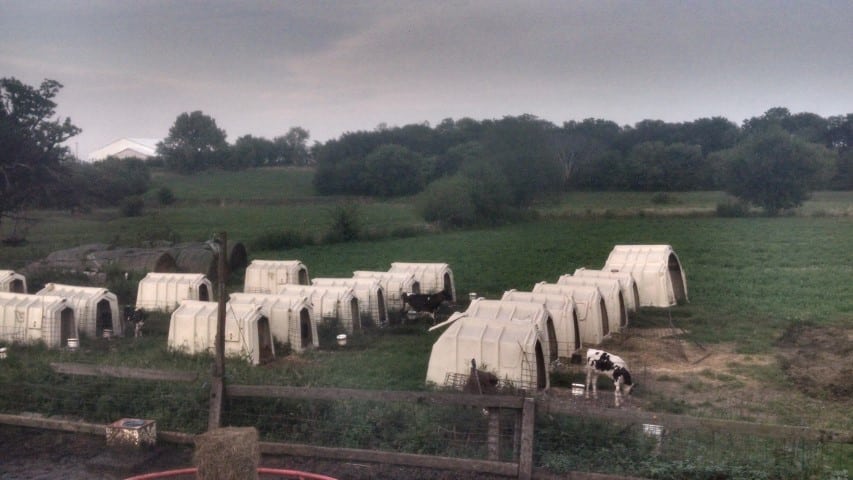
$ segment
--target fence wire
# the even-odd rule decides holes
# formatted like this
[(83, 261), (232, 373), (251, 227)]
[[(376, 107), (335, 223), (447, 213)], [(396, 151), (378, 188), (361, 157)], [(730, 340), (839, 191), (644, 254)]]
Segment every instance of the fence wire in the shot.
[[(705, 427), (670, 429), (641, 420), (610, 420), (575, 414), (556, 413), (547, 407), (547, 400), (538, 400), (534, 439), (534, 466), (556, 473), (575, 471), (642, 476), (650, 478), (785, 478), (827, 478), (827, 458), (836, 446), (794, 437), (778, 439)], [(493, 416), (484, 408), (403, 401), (354, 399), (308, 400), (232, 397), (224, 403), (222, 425), (255, 426), (264, 441), (464, 458), (513, 462), (519, 461), (519, 410), (511, 408), (493, 409), (491, 414), (499, 416), (499, 428), (495, 436)], [(199, 434), (207, 429), (209, 386), (204, 377), (189, 383), (59, 374), (47, 365), (0, 369), (0, 412), (16, 414), (26, 413), (104, 424), (123, 418), (155, 419), (159, 429)], [(733, 397), (727, 418), (739, 419), (760, 399)], [(591, 408), (612, 408), (612, 397), (605, 390), (598, 401), (577, 399)]]

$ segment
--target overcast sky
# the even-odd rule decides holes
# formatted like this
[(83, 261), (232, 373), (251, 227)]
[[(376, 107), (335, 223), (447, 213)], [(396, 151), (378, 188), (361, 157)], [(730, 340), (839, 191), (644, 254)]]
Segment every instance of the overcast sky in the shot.
[(721, 115), (737, 123), (777, 106), (826, 116), (853, 113), (853, 1), (731, 1), (436, 1), (242, 1), (0, 0), (0, 74), (36, 86), (47, 77), (65, 85), (57, 98), (59, 113), (84, 130), (68, 144), (81, 157), (121, 137), (165, 137), (178, 114), (199, 110), (214, 118), (232, 143), (246, 133), (271, 139), (298, 125), (310, 131), (312, 140), (326, 141), (348, 131), (371, 130), (381, 123), (392, 126), (470, 117), (479, 120), (528, 113), (556, 123), (594, 117), (628, 125), (644, 119), (687, 121)]

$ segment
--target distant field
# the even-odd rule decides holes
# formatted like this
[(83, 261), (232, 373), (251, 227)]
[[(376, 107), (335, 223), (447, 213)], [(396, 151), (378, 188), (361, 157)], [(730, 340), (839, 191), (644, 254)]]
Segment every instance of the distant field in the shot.
[(314, 196), (313, 179), (313, 170), (306, 168), (282, 167), (272, 167), (246, 170), (235, 172), (207, 171), (188, 176), (168, 172), (158, 171), (153, 174), (153, 183), (152, 194), (162, 187), (168, 187), (174, 192), (179, 201), (198, 202), (218, 202), (222, 200), (237, 200), (246, 201), (261, 200), (273, 202)]

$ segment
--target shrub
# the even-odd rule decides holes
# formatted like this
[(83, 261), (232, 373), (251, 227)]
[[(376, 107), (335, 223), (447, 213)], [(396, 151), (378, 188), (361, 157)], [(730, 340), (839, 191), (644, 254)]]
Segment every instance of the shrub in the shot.
[(333, 221), (329, 231), (324, 237), (324, 243), (330, 243), (351, 242), (359, 239), (361, 232), (360, 212), (358, 206), (353, 204), (337, 206), (331, 214)]
[(725, 202), (723, 203), (718, 203), (716, 207), (716, 215), (719, 217), (735, 218), (736, 217), (747, 217), (749, 214), (749, 205), (743, 202)]
[(442, 225), (458, 227), (471, 225), (475, 223), (477, 218), (477, 211), (471, 195), (472, 183), (467, 177), (455, 176), (438, 180), (430, 184), (427, 188), (416, 200), (416, 208), (425, 221), (438, 223)]
[(143, 212), (144, 202), (143, 197), (135, 195), (123, 199), (120, 205), (120, 213), (126, 217), (136, 217), (141, 216)]
[(161, 187), (157, 193), (157, 198), (160, 205), (163, 206), (170, 205), (174, 203), (176, 199), (171, 189), (167, 187)]
[(310, 236), (299, 232), (291, 231), (283, 231), (279, 232), (267, 232), (260, 235), (251, 242), (252, 249), (256, 251), (270, 251), (281, 250), (300, 247), (314, 244), (314, 239)]

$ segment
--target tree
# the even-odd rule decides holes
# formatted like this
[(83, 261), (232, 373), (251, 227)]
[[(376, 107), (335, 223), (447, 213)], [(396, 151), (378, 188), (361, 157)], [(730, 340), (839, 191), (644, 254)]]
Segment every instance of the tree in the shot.
[(604, 176), (597, 174), (603, 159), (612, 160), (619, 157), (620, 153), (614, 150), (621, 131), (620, 127), (613, 122), (599, 119), (588, 118), (580, 122), (572, 121), (563, 123), (563, 127), (553, 132), (552, 139), (557, 157), (563, 168), (564, 187), (587, 189), (605, 189), (614, 186), (612, 173)]
[(275, 163), (303, 166), (308, 165), (313, 161), (307, 143), (310, 137), (310, 133), (302, 127), (292, 127), (285, 135), (274, 138), (273, 142), (277, 152), (277, 159)]
[(259, 137), (254, 137), (251, 135), (245, 135), (238, 138), (230, 149), (227, 159), (222, 165), (224, 169), (237, 170), (244, 168), (267, 166), (276, 163), (277, 155), (276, 147), (272, 141)]
[(369, 154), (365, 159), (363, 177), (368, 194), (383, 197), (390, 197), (406, 195), (416, 193), (422, 190), (426, 183), (426, 175), (431, 169), (431, 162), (427, 161), (419, 154), (399, 145), (382, 145)]
[(70, 150), (61, 144), (82, 131), (72, 124), (69, 118), (54, 118), (56, 105), (53, 99), (63, 86), (55, 80), (44, 80), (38, 88), (31, 87), (14, 78), (1, 78), (0, 83), (0, 220), (13, 215), (29, 205), (42, 201), (51, 187), (61, 182), (64, 166), (71, 161)]
[(747, 202), (760, 207), (769, 215), (776, 215), (781, 211), (799, 206), (809, 198), (811, 190), (831, 176), (835, 153), (821, 145), (810, 143), (777, 127), (768, 129), (749, 136), (731, 149), (721, 152), (722, 176), (722, 186), (730, 193)]
[(535, 199), (548, 193), (560, 190), (563, 184), (565, 169), (554, 149), (551, 134), (556, 127), (550, 123), (530, 115), (524, 115), (517, 117), (505, 117), (491, 126), (483, 141), (487, 154), (492, 159), (488, 168), (495, 168), (500, 171), (507, 182), (512, 199), (512, 206), (526, 206)]
[(174, 124), (170, 129), (168, 137), (158, 144), (157, 150), (159, 155), (163, 158), (167, 168), (183, 173), (189, 173), (221, 165), (228, 151), (225, 131), (217, 127), (215, 120), (199, 111), (195, 111), (191, 113), (184, 113), (178, 116)]
[(661, 142), (644, 142), (635, 146), (628, 155), (625, 167), (624, 178), (630, 182), (627, 186), (632, 190), (649, 191), (678, 191), (697, 190), (705, 188), (709, 185), (710, 172), (704, 160), (699, 146), (679, 143), (665, 145)]

